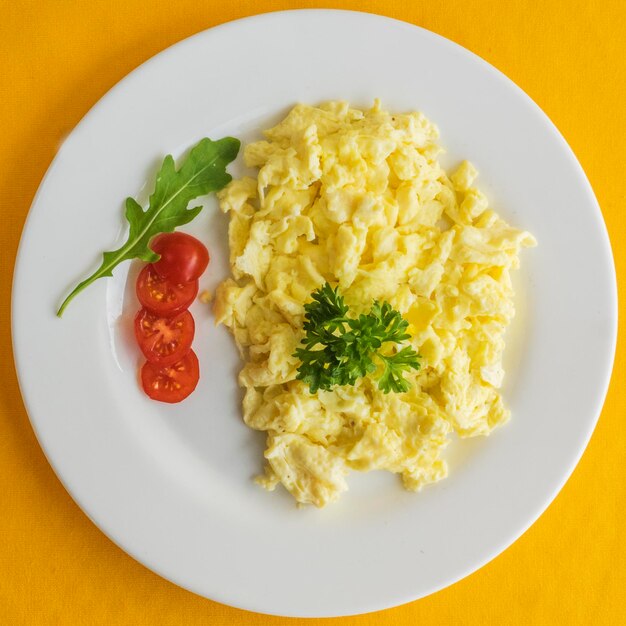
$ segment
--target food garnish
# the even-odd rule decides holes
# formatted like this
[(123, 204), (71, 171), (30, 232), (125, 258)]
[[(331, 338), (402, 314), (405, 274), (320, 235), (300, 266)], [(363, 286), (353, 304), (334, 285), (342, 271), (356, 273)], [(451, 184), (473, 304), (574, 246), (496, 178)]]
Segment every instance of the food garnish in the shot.
[(195, 389), (199, 380), (199, 365), (197, 357), (193, 350), (189, 350), (188, 354), (173, 365), (161, 367), (149, 361), (143, 364), (140, 374), (143, 388), (145, 392), (151, 399), (167, 403), (177, 403), (188, 397)]
[(195, 332), (195, 325), (193, 317), (188, 310), (168, 318), (158, 316), (143, 308), (137, 314), (134, 321), (135, 335), (138, 345), (146, 359), (156, 365), (164, 367), (172, 365), (183, 358), (190, 351)]
[(147, 264), (137, 277), (136, 292), (139, 300), (143, 307), (135, 316), (135, 338), (146, 360), (141, 369), (141, 381), (144, 392), (154, 400), (170, 403), (180, 402), (193, 392), (199, 380), (199, 366), (197, 357), (191, 348), (195, 332), (194, 319), (188, 309), (198, 293), (199, 278), (206, 268), (210, 258), (208, 250), (199, 240), (185, 233), (176, 232), (163, 234), (156, 238), (155, 248), (162, 256), (160, 264)]
[(202, 139), (189, 153), (177, 171), (172, 155), (166, 156), (156, 178), (155, 189), (149, 199), (149, 207), (145, 210), (132, 198), (126, 198), (125, 217), (129, 224), (129, 234), (126, 242), (117, 250), (104, 252), (102, 264), (93, 274), (78, 284), (64, 300), (57, 313), (59, 318), (74, 297), (99, 278), (112, 275), (113, 269), (123, 261), (138, 258), (149, 263), (158, 262), (160, 257), (150, 246), (151, 239), (156, 235), (173, 231), (177, 227), (189, 223), (202, 210), (201, 206), (187, 208), (189, 202), (199, 197), (221, 189), (230, 182), (232, 177), (226, 172), (226, 166), (236, 158), (240, 145), (240, 141), (230, 136), (216, 141), (206, 138)]
[(159, 275), (152, 264), (147, 264), (139, 273), (136, 283), (136, 294), (141, 305), (150, 311), (158, 315), (169, 316), (174, 315), (187, 309), (194, 300), (198, 292), (199, 284), (197, 279), (187, 283), (175, 283)]
[[(418, 353), (409, 345), (397, 350), (397, 345), (411, 337), (407, 332), (408, 322), (387, 302), (374, 302), (369, 312), (355, 317), (348, 317), (349, 309), (337, 288), (333, 289), (328, 282), (313, 293), (311, 302), (304, 305), (305, 313), (303, 328), (306, 334), (294, 355), (302, 361), (296, 377), (308, 384), (311, 393), (315, 393), (318, 389), (329, 390), (337, 385), (354, 385), (357, 379), (382, 369), (378, 377), (378, 386), (384, 393), (408, 391), (410, 384), (403, 376), (404, 371), (411, 368), (417, 370), (420, 366)], [(384, 351), (388, 344), (396, 345), (396, 351)]]
[(176, 284), (185, 283), (197, 280), (208, 266), (210, 258), (207, 248), (197, 239), (185, 233), (177, 231), (172, 233), (164, 233), (154, 238), (150, 245), (153, 251), (160, 255), (159, 261), (153, 263), (154, 270), (162, 277), (167, 279)]

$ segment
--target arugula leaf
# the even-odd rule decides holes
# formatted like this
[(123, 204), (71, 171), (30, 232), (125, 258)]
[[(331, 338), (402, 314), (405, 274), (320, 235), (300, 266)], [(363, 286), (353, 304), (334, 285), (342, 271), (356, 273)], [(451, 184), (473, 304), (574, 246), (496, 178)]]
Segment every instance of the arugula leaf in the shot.
[(230, 136), (216, 141), (204, 137), (192, 150), (177, 171), (172, 155), (166, 156), (156, 178), (155, 189), (149, 199), (149, 207), (145, 211), (133, 198), (127, 197), (125, 215), (130, 227), (127, 241), (117, 250), (104, 252), (102, 264), (93, 274), (78, 284), (66, 298), (57, 312), (57, 316), (61, 317), (69, 302), (79, 293), (100, 277), (112, 276), (112, 270), (123, 261), (136, 258), (149, 262), (155, 262), (161, 257), (149, 248), (149, 241), (158, 233), (171, 232), (177, 227), (189, 223), (200, 212), (202, 207), (186, 208), (190, 201), (196, 198), (221, 189), (233, 179), (226, 171), (226, 166), (236, 158), (240, 145), (240, 141)]
[(387, 302), (374, 302), (368, 314), (362, 314), (355, 318), (348, 317), (349, 310), (338, 290), (327, 283), (312, 294), (312, 302), (305, 304), (304, 338), (294, 354), (301, 362), (296, 377), (308, 384), (311, 394), (321, 389), (328, 390), (335, 386), (352, 385), (360, 378), (374, 373), (377, 368), (374, 356), (382, 361), (383, 371), (378, 380), (378, 386), (384, 393), (408, 391), (410, 385), (402, 373), (410, 369), (420, 369), (419, 356), (411, 346), (406, 346), (391, 355), (381, 354), (378, 350), (386, 343), (398, 344), (410, 338), (407, 332), (408, 322)]

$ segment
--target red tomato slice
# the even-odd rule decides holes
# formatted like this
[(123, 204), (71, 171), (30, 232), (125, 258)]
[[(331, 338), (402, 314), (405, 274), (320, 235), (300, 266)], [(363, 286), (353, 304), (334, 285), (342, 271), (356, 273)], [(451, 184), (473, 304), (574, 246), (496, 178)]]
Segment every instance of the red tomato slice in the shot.
[(205, 270), (209, 262), (209, 253), (206, 247), (197, 239), (187, 234), (181, 232), (161, 233), (150, 242), (150, 248), (161, 256), (160, 260), (153, 264), (154, 270), (161, 276), (175, 283), (185, 283), (198, 279)]
[(148, 361), (160, 366), (172, 365), (183, 358), (190, 350), (195, 330), (194, 320), (189, 311), (185, 311), (173, 317), (166, 318), (157, 316), (145, 309), (140, 309), (135, 318), (135, 333), (139, 347)]
[(167, 317), (183, 311), (188, 308), (195, 298), (198, 292), (198, 280), (182, 284), (177, 284), (160, 277), (149, 263), (140, 273), (137, 279), (136, 288), (137, 296), (143, 307), (156, 314)]
[(160, 402), (173, 403), (180, 402), (191, 394), (196, 387), (199, 379), (199, 363), (194, 351), (190, 350), (184, 358), (170, 366), (161, 367), (148, 361), (145, 362), (141, 369), (141, 378), (143, 389), (149, 397)]

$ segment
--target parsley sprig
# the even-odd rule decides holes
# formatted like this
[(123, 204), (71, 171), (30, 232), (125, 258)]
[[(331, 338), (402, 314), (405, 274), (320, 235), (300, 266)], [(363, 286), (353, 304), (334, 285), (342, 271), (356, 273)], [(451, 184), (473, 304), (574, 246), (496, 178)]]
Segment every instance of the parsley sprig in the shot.
[(304, 337), (300, 346), (294, 354), (301, 362), (296, 377), (309, 385), (310, 392), (314, 393), (319, 389), (328, 390), (335, 386), (354, 385), (359, 378), (372, 374), (378, 369), (376, 357), (383, 368), (378, 380), (378, 386), (384, 393), (408, 391), (410, 384), (402, 374), (409, 369), (420, 369), (419, 356), (411, 346), (405, 346), (391, 354), (383, 354), (380, 350), (385, 343), (399, 344), (411, 337), (407, 332), (408, 322), (387, 302), (374, 302), (369, 312), (355, 317), (348, 317), (349, 309), (337, 290), (326, 283), (312, 294), (312, 302), (305, 304)]

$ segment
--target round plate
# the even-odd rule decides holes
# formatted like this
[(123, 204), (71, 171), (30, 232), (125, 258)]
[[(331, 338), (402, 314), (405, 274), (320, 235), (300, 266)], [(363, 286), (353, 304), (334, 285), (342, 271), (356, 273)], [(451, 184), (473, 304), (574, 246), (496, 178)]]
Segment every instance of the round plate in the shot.
[[(274, 13), (233, 22), (196, 35), (159, 54), (120, 82), (89, 112), (62, 146), (36, 196), (22, 237), (13, 287), (13, 340), (20, 385), (36, 434), (58, 476), (86, 514), (118, 545), (148, 567), (181, 586), (212, 599), (249, 610), (291, 616), (333, 616), (378, 610), (425, 596), (468, 575), (507, 547), (540, 515), (567, 479), (584, 449), (599, 415), (610, 375), (616, 336), (616, 284), (610, 246), (597, 202), (578, 162), (554, 126), (523, 92), (487, 63), (455, 44), (409, 24), (367, 14), (322, 10)], [(450, 166), (465, 157), (476, 163), (493, 206), (514, 225), (532, 231), (540, 247), (523, 252), (523, 272), (516, 275), (520, 313), (511, 332), (505, 400), (512, 410), (512, 421), (488, 438), (465, 441), (451, 448), (449, 478), (416, 494), (402, 491), (396, 476), (380, 473), (350, 475), (350, 490), (336, 506), (298, 509), (282, 490), (266, 493), (250, 481), (261, 468), (264, 437), (242, 424), (236, 374), (240, 366), (234, 344), (224, 328), (215, 328), (207, 305), (193, 304), (197, 333), (194, 345), (201, 363), (201, 381), (196, 393), (181, 405), (167, 406), (146, 399), (135, 376), (140, 358), (132, 338), (131, 321), (137, 305), (133, 292), (137, 264), (117, 267), (114, 278), (99, 281), (74, 300), (61, 320), (54, 311), (70, 286), (98, 264), (100, 251), (115, 248), (123, 239), (122, 199), (131, 195), (145, 202), (164, 154), (180, 155), (203, 136), (218, 138), (229, 133), (248, 142), (296, 103), (343, 99), (367, 107), (376, 96), (391, 110), (421, 110), (439, 126)], [(213, 289), (227, 273), (226, 220), (211, 197), (200, 217), (186, 229), (208, 243), (213, 259), (201, 287)]]

